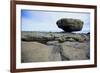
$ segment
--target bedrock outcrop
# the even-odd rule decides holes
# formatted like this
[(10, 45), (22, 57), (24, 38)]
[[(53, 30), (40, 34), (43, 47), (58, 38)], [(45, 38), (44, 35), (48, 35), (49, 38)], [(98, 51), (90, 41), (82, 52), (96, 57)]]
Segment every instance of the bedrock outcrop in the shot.
[(77, 60), (86, 60), (90, 58), (90, 41), (89, 37), (90, 38), (89, 34), (77, 33), (63, 33), (59, 32), (61, 33), (51, 32), (53, 33), (49, 32), (22, 32), (21, 41), (22, 41), (21, 45), (22, 43), (21, 50), (21, 61), (25, 63), (28, 62), (41, 62), (56, 61), (62, 61)]

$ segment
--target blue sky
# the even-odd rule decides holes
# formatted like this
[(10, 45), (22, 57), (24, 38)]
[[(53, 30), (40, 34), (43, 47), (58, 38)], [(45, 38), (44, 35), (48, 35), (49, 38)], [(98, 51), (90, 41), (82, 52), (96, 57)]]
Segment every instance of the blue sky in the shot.
[(83, 21), (84, 23), (82, 30), (78, 32), (86, 33), (90, 31), (90, 14), (88, 13), (81, 13), (71, 12), (67, 12), (61, 11), (63, 12), (58, 11), (60, 12), (50, 11), (43, 11), (29, 10), (21, 10), (21, 30), (24, 31), (37, 31), (52, 32), (59, 32), (63, 31), (63, 30), (57, 27), (56, 22), (58, 20), (62, 18), (68, 18), (79, 19)]

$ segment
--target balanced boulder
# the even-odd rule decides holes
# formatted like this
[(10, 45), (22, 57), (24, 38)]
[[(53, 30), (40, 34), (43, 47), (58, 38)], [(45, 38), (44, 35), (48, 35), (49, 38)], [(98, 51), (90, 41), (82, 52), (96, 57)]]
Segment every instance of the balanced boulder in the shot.
[(58, 27), (62, 29), (66, 32), (81, 31), (80, 30), (82, 29), (83, 25), (83, 21), (82, 21), (79, 19), (66, 18), (61, 18), (63, 19), (58, 20), (56, 23)]

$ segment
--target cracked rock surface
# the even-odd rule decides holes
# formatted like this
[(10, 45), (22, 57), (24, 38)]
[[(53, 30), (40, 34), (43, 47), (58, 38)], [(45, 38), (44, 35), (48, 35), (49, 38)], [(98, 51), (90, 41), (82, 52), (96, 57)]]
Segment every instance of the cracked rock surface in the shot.
[(41, 62), (56, 61), (63, 61), (78, 60), (86, 60), (90, 58), (90, 36), (89, 34), (71, 33), (65, 33), (59, 32), (61, 33), (53, 32), (22, 32), (21, 37), (21, 61), (22, 63), (31, 62)]

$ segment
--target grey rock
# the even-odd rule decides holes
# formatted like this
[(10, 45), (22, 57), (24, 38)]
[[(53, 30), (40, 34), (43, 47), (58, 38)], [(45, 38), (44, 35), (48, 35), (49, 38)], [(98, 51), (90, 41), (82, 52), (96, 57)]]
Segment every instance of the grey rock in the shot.
[(67, 32), (80, 31), (82, 29), (83, 25), (83, 21), (82, 21), (79, 19), (66, 18), (63, 18), (61, 19), (56, 22), (57, 26)]
[(90, 42), (69, 42), (67, 41), (61, 44), (62, 45), (69, 46), (73, 47), (77, 49), (83, 49), (85, 51), (86, 55), (88, 55), (89, 58), (89, 54), (90, 50), (89, 52), (90, 48)]
[(86, 52), (82, 49), (77, 49), (73, 47), (64, 45), (62, 45), (62, 50), (61, 51), (62, 57), (63, 57), (67, 60), (86, 60), (87, 58)]
[(61, 59), (60, 48), (59, 44), (54, 44), (53, 47), (52, 51), (52, 55), (51, 60), (54, 61), (61, 61)]
[(47, 33), (49, 34), (44, 33), (32, 32), (22, 32), (22, 38), (21, 36), (23, 42), (24, 41), (37, 41), (41, 43), (46, 43), (48, 41), (53, 41), (55, 37), (54, 38), (51, 34)]
[(22, 40), (21, 51), (21, 56), (22, 62), (40, 62), (55, 61), (61, 61), (76, 60), (81, 60), (90, 59), (90, 39), (89, 35), (85, 34), (81, 33), (83, 34), (75, 33), (67, 33), (63, 32), (65, 33), (59, 32), (60, 33), (56, 32), (51, 32), (53, 33), (49, 32), (22, 32), (22, 34), (21, 38), (25, 40)]
[(39, 42), (45, 44), (50, 41), (55, 41), (62, 42), (62, 43), (66, 41), (74, 41), (83, 42), (87, 40), (87, 41), (91, 40), (89, 39), (89, 35), (85, 34), (80, 34), (76, 33), (78, 34), (72, 33), (61, 33), (51, 32), (53, 33), (47, 32), (22, 32), (22, 36), (21, 37), (22, 41), (34, 41)]
[(35, 42), (22, 42), (21, 55), (21, 61), (24, 62), (41, 62), (50, 61), (50, 58), (52, 50), (51, 48), (43, 44)]
[(66, 39), (66, 41), (75, 42), (76, 40), (72, 38), (68, 38), (70, 39)]
[(21, 45), (22, 43), (21, 54), (21, 61), (22, 63), (33, 62), (42, 62), (55, 61), (61, 61), (61, 58), (58, 47), (55, 48), (54, 46), (49, 46), (36, 42), (22, 42)]

